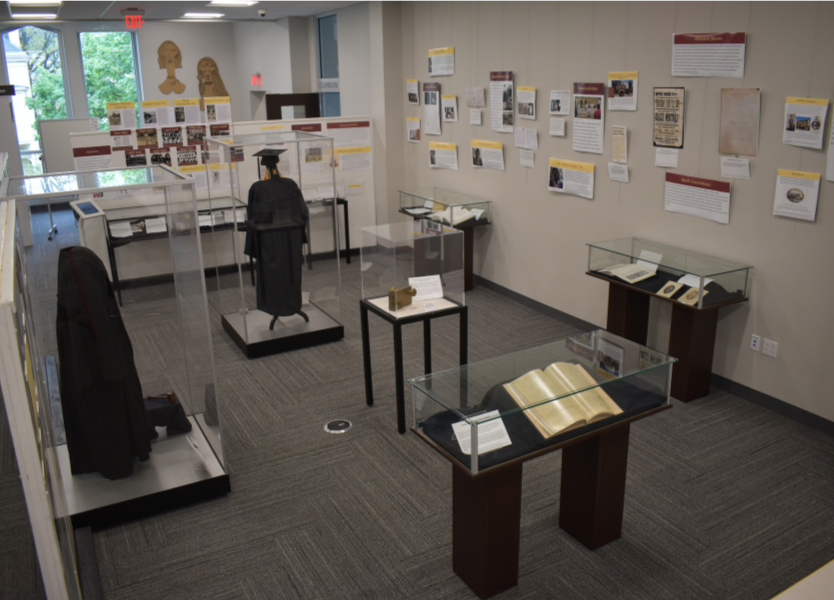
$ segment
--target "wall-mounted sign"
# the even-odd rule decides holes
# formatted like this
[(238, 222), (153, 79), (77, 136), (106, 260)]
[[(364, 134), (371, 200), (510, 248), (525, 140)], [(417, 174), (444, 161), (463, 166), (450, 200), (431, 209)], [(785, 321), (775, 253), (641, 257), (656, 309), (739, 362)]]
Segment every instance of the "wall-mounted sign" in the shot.
[(327, 78), (325, 79), (318, 79), (318, 92), (339, 92), (339, 78)]
[(15, 85), (0, 85), (0, 96), (7, 96), (16, 95), (15, 89)]

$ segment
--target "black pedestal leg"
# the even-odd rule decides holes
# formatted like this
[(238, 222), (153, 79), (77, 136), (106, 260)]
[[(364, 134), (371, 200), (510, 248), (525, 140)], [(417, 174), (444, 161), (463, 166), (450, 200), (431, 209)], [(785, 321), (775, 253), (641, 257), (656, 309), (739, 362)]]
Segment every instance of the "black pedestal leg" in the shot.
[(344, 210), (345, 236), (346, 262), (348, 264), (352, 263), (351, 262), (350, 231), (348, 211), (348, 202), (346, 199), (343, 204)]
[(369, 335), (368, 312), (367, 307), (360, 303), (360, 309), (363, 353), (364, 372), (365, 378), (366, 402), (368, 406), (373, 406), (373, 391), (370, 346)]
[(402, 327), (400, 323), (394, 323), (394, 330), (395, 371), (396, 377), (397, 413), (398, 430), (400, 434), (405, 433), (404, 394), (404, 375), (402, 343)]
[(430, 318), (426, 318), (423, 322), (424, 328), (424, 365), (425, 369), (424, 373), (428, 374), (432, 372), (431, 365), (431, 322)]

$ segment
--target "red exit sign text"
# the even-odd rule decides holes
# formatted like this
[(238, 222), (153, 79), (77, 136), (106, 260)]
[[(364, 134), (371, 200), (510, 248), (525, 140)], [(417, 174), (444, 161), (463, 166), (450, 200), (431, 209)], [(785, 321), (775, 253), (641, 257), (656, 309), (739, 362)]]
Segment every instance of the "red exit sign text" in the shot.
[(144, 21), (141, 15), (126, 15), (125, 17), (126, 23), (126, 27), (130, 29), (131, 28), (135, 28), (137, 29), (142, 27)]

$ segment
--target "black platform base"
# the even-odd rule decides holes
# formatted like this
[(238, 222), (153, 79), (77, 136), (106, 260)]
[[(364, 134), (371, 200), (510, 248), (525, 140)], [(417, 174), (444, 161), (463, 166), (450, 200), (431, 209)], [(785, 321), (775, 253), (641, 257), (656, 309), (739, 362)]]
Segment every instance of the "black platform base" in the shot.
[[(313, 304), (306, 304), (302, 308), (309, 318), (309, 322), (305, 322), (299, 317), (295, 317), (296, 322), (289, 326), (276, 322), (273, 330), (268, 329), (272, 316), (257, 310), (250, 310), (246, 315), (246, 322), (244, 330), (244, 319), (242, 313), (231, 313), (222, 316), (222, 325), (224, 329), (249, 359), (336, 341), (344, 338), (344, 327)], [(244, 332), (248, 329), (248, 337)]]

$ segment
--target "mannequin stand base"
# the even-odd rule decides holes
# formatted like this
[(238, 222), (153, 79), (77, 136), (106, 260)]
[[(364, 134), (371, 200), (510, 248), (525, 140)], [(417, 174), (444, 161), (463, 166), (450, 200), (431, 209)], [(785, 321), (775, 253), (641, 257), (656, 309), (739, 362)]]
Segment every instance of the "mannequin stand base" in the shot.
[(303, 313), (298, 313), (306, 319), (295, 318), (296, 323), (285, 325), (269, 314), (256, 310), (249, 310), (245, 315), (239, 312), (222, 315), (222, 324), (224, 329), (249, 359), (341, 340), (344, 336), (344, 327), (313, 304), (305, 304)]

